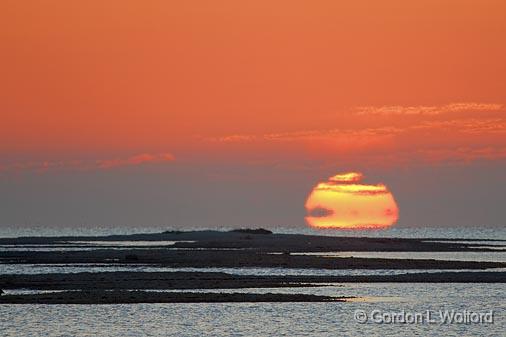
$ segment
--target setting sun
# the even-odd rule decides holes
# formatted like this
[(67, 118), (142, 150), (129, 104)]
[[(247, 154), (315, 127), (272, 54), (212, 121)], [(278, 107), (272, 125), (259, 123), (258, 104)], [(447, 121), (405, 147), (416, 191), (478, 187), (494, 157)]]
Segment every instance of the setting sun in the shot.
[(328, 181), (319, 183), (312, 190), (306, 202), (305, 206), (308, 213), (306, 220), (310, 226), (317, 228), (356, 229), (373, 228), (386, 228), (392, 226), (398, 219), (399, 210), (392, 194), (384, 184), (362, 184), (358, 183), (363, 177), (362, 173), (351, 172), (349, 173), (339, 174), (329, 178)]

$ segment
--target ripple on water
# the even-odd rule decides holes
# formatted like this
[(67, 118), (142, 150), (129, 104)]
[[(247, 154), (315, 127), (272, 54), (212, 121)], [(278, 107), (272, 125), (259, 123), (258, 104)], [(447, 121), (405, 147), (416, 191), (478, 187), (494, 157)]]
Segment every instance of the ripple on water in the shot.
[[(419, 273), (456, 272), (460, 271), (479, 272), (483, 270), (429, 269), (317, 269), (305, 268), (301, 269), (293, 268), (216, 268), (212, 267), (206, 268), (196, 268), (192, 267), (174, 268), (160, 266), (129, 264), (46, 264), (16, 264), (0, 263), (0, 274), (10, 275), (15, 274), (35, 274), (58, 273), (101, 272), (126, 272), (130, 271), (135, 272), (218, 272), (236, 275), (249, 275), (264, 276), (271, 275), (282, 276), (286, 275), (295, 276), (342, 276), (365, 275), (395, 275), (409, 273)], [(493, 268), (486, 271), (505, 271), (506, 268)]]
[[(214, 335), (257, 336), (275, 335), (280, 336), (416, 336), (439, 336), (443, 334), (451, 336), (474, 335), (502, 336), (505, 330), (504, 284), (400, 284), (386, 283), (381, 284), (351, 284), (338, 290), (342, 294), (359, 294), (363, 296), (384, 296), (403, 297), (404, 301), (308, 303), (268, 303), (164, 304), (92, 305), (0, 305), (0, 325), (4, 336), (102, 336), (106, 330), (108, 336), (114, 337), (183, 335), (188, 336)], [(494, 324), (447, 325), (431, 324), (359, 324), (352, 318), (356, 309), (369, 312), (373, 310), (390, 311), (411, 311), (415, 312), (444, 309), (485, 311), (494, 310)]]

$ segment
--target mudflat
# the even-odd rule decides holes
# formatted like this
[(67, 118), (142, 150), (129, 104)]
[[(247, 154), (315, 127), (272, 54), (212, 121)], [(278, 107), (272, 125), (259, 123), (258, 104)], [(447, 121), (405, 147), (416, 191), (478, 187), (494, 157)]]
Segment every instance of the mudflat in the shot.
[(336, 276), (306, 276), (302, 275), (272, 276), (235, 275), (224, 273), (202, 272), (101, 272), (95, 273), (83, 272), (77, 273), (7, 275), (0, 276), (0, 287), (6, 290), (13, 289), (48, 290), (73, 290), (77, 289), (86, 290), (102, 289), (106, 290), (155, 289), (159, 290), (168, 289), (178, 290), (191, 289), (226, 289), (249, 288), (305, 287), (320, 286), (331, 283), (364, 283), (387, 282), (434, 283), (448, 282), (461, 283), (469, 282), (492, 283), (506, 283), (506, 272), (434, 272), (410, 273), (395, 275), (358, 275)]
[(0, 297), (0, 303), (11, 304), (114, 304), (147, 303), (214, 303), (237, 302), (330, 302), (345, 301), (348, 297), (339, 297), (321, 296), (301, 294), (276, 294), (270, 293), (264, 294), (242, 293), (199, 293), (177, 292), (157, 292), (135, 291), (67, 291), (53, 293), (22, 295), (9, 295)]
[[(154, 234), (113, 235), (109, 236), (39, 237), (6, 238), (0, 239), (3, 249), (0, 253), (0, 263), (16, 264), (51, 265), (57, 270), (58, 266), (81, 264), (84, 272), (74, 273), (23, 274), (0, 274), (0, 288), (6, 290), (6, 294), (0, 297), (0, 303), (92, 304), (131, 303), (235, 302), (257, 302), (340, 301), (344, 298), (301, 294), (211, 293), (201, 291), (207, 289), (314, 287), (350, 282), (455, 283), (506, 283), (506, 275), (506, 262), (453, 261), (428, 259), (399, 259), (340, 257), (319, 255), (319, 253), (348, 251), (415, 252), (497, 252), (497, 243), (480, 242), (479, 247), (471, 240), (430, 238), (424, 239), (339, 237), (287, 234), (274, 234), (266, 230), (259, 230), (167, 232)], [(170, 271), (171, 268), (256, 268), (337, 269), (370, 269), (370, 275), (321, 276), (313, 275), (242, 275), (220, 272), (190, 272)], [(86, 272), (86, 267), (96, 265), (104, 267), (129, 266), (134, 271)], [(373, 273), (378, 269), (388, 270), (411, 269), (410, 273), (383, 275)], [(137, 272), (134, 267), (166, 267), (164, 272)], [(29, 290), (35, 293), (22, 294), (15, 293), (17, 289)], [(180, 292), (193, 289), (199, 292)]]

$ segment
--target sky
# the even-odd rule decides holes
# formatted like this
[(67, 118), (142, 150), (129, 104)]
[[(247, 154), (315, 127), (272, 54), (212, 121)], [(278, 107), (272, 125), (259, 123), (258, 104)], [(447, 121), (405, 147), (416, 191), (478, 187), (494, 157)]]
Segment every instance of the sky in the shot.
[(361, 172), (368, 184), (385, 186), (395, 199), (398, 210), (398, 226), (504, 226), (506, 190), (506, 3), (502, 0), (346, 1), (257, 0), (249, 1), (75, 0), (3, 0), (0, 4), (0, 225), (79, 225), (254, 226), (306, 226), (306, 202), (315, 187), (338, 173)]

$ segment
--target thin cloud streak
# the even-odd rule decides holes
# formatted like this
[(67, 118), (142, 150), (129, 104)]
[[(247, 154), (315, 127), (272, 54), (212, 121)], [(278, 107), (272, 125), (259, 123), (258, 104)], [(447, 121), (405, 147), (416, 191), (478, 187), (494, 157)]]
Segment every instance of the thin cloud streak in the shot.
[(133, 166), (150, 163), (154, 164), (166, 162), (175, 160), (175, 157), (171, 154), (167, 153), (161, 154), (149, 154), (145, 153), (137, 155), (124, 159), (116, 159), (100, 160), (96, 162), (97, 168), (104, 169), (110, 169), (120, 167), (129, 166)]
[(503, 109), (503, 104), (487, 103), (465, 102), (463, 103), (454, 103), (438, 106), (402, 106), (398, 105), (386, 106), (367, 106), (357, 107), (355, 114), (358, 115), (375, 115), (380, 116), (403, 115), (426, 115), (431, 116), (454, 112), (472, 112), (495, 111), (499, 111)]
[(174, 161), (175, 157), (169, 153), (151, 154), (147, 153), (143, 153), (124, 158), (103, 159), (91, 160), (72, 160), (50, 161), (40, 161), (18, 162), (0, 165), (0, 173), (5, 172), (15, 172), (13, 173), (28, 171), (45, 172), (55, 170), (88, 171), (93, 170), (108, 170), (122, 167), (137, 166), (147, 164), (160, 164)]
[[(506, 159), (506, 118), (502, 117), (503, 104), (469, 103), (454, 103), (440, 106), (431, 106), (405, 107), (399, 106), (361, 109), (368, 114), (369, 125), (357, 120), (356, 125), (345, 128), (334, 128), (323, 130), (307, 130), (261, 134), (237, 134), (214, 138), (204, 138), (204, 142), (222, 147), (225, 152), (229, 145), (241, 146), (245, 151), (249, 150), (259, 153), (270, 151), (275, 147), (290, 153), (294, 153), (293, 149), (297, 149), (297, 154), (301, 157), (327, 162), (331, 161), (343, 164), (371, 164), (383, 166), (404, 166), (414, 164), (432, 164), (458, 163), (465, 164), (479, 160), (493, 161)], [(383, 114), (416, 115), (415, 119), (382, 119)], [(463, 115), (443, 114), (451, 112), (467, 112)], [(355, 115), (350, 115), (350, 121), (354, 121)]]

